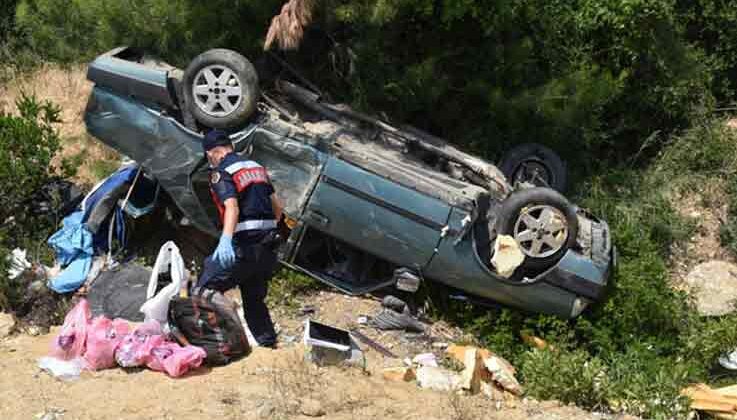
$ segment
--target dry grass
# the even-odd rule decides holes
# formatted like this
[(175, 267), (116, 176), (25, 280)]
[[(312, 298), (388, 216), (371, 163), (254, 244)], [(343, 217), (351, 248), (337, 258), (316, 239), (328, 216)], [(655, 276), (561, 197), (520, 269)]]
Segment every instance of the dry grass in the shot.
[(461, 395), (451, 391), (448, 395), (447, 407), (449, 414), (450, 420), (471, 420), (476, 418), (468, 401)]
[(77, 169), (75, 181), (82, 184), (93, 184), (106, 175), (119, 159), (118, 153), (87, 135), (83, 119), (86, 104), (92, 85), (86, 78), (86, 66), (62, 67), (50, 64), (45, 64), (30, 74), (17, 74), (5, 85), (0, 87), (0, 111), (15, 113), (15, 102), (23, 94), (34, 95), (41, 100), (49, 100), (61, 108), (61, 122), (58, 127), (62, 142), (62, 151), (53, 164), (59, 165), (62, 159), (69, 159)]
[(299, 402), (307, 397), (319, 401), (323, 400), (326, 384), (317, 367), (306, 361), (299, 352), (289, 352), (283, 359), (279, 360), (278, 364), (269, 370), (269, 394), (276, 412), (282, 416), (287, 416), (299, 414), (301, 403)]
[(290, 0), (282, 6), (281, 13), (273, 18), (267, 33), (264, 45), (264, 50), (269, 50), (275, 41), (281, 50), (293, 50), (298, 48), (304, 35), (304, 28), (311, 23), (313, 15), (313, 9), (315, 4), (315, 0)]

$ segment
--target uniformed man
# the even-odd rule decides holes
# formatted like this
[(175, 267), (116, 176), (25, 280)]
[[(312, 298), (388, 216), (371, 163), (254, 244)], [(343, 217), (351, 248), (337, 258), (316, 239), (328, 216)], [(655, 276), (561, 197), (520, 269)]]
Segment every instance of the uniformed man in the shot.
[(257, 163), (243, 158), (236, 154), (227, 134), (220, 130), (212, 130), (204, 137), (203, 148), (211, 168), (210, 177), (211, 195), (219, 211), (222, 230), (218, 245), (213, 254), (205, 260), (202, 274), (196, 286), (210, 288), (223, 292), (236, 286), (240, 287), (246, 321), (259, 346), (274, 347), (276, 343), (276, 336), (271, 318), (264, 300), (267, 294), (269, 282), (277, 265), (277, 257), (275, 251), (277, 239), (277, 220), (281, 219), (282, 207), (270, 182), (266, 169)]

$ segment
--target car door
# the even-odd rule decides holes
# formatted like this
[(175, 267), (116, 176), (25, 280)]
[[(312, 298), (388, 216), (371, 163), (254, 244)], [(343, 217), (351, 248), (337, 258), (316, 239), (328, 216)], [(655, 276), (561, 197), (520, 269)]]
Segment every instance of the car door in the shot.
[(305, 205), (318, 180), (324, 161), (324, 154), (305, 142), (258, 126), (247, 138), (246, 148), (240, 153), (257, 162), (266, 168), (277, 195), (284, 206), (284, 213), (292, 219), (297, 220), (301, 217)]
[(329, 157), (319, 182), (307, 205), (304, 218), (307, 225), (368, 253), (397, 265), (421, 269), (430, 261), (449, 217), (450, 208), (446, 203), (335, 157)]

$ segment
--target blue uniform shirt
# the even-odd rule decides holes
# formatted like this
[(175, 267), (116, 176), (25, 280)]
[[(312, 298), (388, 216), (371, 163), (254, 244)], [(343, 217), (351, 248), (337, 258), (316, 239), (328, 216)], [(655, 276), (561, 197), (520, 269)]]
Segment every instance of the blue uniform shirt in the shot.
[[(230, 198), (237, 198), (239, 209), (238, 223), (261, 220), (267, 221), (275, 219), (271, 201), (271, 196), (274, 192), (265, 168), (257, 163), (243, 158), (234, 153), (228, 153), (217, 167), (211, 170), (210, 179), (211, 192), (220, 214), (220, 221), (223, 222), (224, 212), (224, 201)], [(237, 236), (250, 236), (254, 232), (237, 230)]]

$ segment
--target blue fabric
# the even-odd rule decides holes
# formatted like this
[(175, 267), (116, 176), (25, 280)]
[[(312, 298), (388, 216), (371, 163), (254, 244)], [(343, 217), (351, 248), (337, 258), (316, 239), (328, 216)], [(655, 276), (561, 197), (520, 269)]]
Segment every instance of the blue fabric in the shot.
[(104, 197), (121, 184), (126, 183), (131, 183), (135, 177), (138, 167), (134, 165), (121, 168), (107, 178), (93, 191), (87, 195), (84, 200), (84, 216), (82, 222), (86, 222), (92, 210), (100, 199)]
[(232, 236), (227, 234), (223, 233), (220, 238), (218, 245), (215, 251), (212, 256), (212, 259), (218, 262), (222, 267), (227, 268), (231, 267), (235, 261), (235, 254), (234, 252)]
[(69, 293), (75, 291), (84, 284), (90, 269), (92, 262), (92, 256), (90, 255), (78, 257), (78, 258), (68, 265), (66, 269), (50, 281), (49, 287), (57, 293)]
[(87, 230), (82, 222), (84, 212), (78, 211), (66, 217), (63, 221), (63, 227), (49, 238), (48, 244), (55, 251), (57, 261), (66, 269), (50, 281), (50, 288), (58, 293), (67, 293), (75, 290), (81, 286), (85, 281), (90, 268), (93, 254), (93, 238), (91, 233)]
[[(82, 222), (87, 222), (88, 218), (98, 202), (116, 188), (125, 183), (132, 183), (138, 170), (138, 166), (132, 165), (121, 168), (107, 178), (93, 191), (86, 196), (83, 203), (84, 207), (84, 214)], [(101, 225), (94, 237), (93, 247), (104, 252), (108, 250), (108, 237), (109, 225), (111, 217), (108, 217)], [(115, 210), (116, 216), (114, 230), (116, 238), (123, 247), (125, 247), (125, 227), (123, 213), (116, 205)]]

